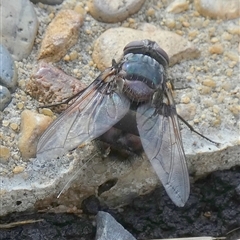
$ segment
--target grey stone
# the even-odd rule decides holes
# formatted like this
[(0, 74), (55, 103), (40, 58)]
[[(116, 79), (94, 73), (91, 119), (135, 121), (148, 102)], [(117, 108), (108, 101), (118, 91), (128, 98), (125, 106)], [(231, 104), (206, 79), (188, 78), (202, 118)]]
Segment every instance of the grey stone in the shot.
[(64, 0), (29, 0), (35, 4), (40, 2), (44, 4), (53, 5), (61, 4), (63, 1)]
[(9, 91), (6, 87), (2, 86), (0, 86), (0, 111), (3, 111), (8, 105), (11, 101), (12, 97), (11, 99), (11, 95)]
[(2, 45), (0, 43), (0, 67), (1, 65), (0, 72), (0, 85), (2, 85), (6, 87), (12, 92), (14, 92), (17, 86), (17, 73), (16, 69), (15, 64), (10, 54), (6, 48)]
[(37, 33), (38, 26), (38, 22), (36, 14), (34, 9), (32, 5), (29, 0), (21, 0), (17, 1), (13, 0), (9, 0), (7, 1), (1, 1), (0, 10), (2, 14), (1, 18), (2, 22), (2, 28), (0, 28), (0, 36), (2, 43), (9, 51), (12, 55), (15, 60), (20, 60), (27, 57), (30, 53), (32, 49), (34, 42), (35, 37)]
[(110, 239), (119, 240), (136, 240), (128, 231), (113, 218), (110, 214), (106, 212), (100, 211), (97, 215), (97, 231), (96, 235), (95, 240), (112, 240)]
[(113, 1), (105, 0), (91, 0), (88, 5), (90, 14), (97, 20), (100, 21), (110, 23), (120, 22), (124, 20), (131, 15), (139, 11), (145, 1), (146, 0), (124, 0), (126, 1), (118, 0)]

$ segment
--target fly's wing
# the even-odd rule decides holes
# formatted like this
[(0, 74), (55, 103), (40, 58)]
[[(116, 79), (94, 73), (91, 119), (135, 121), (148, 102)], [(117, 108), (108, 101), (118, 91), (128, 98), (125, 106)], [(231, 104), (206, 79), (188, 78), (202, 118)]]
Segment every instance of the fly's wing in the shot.
[[(188, 172), (185, 160), (185, 156), (183, 147), (175, 105), (165, 105), (166, 110), (164, 114), (152, 107), (150, 103), (146, 103), (138, 107), (136, 115), (137, 125), (144, 150), (170, 198), (176, 205), (180, 207), (184, 206), (189, 196), (190, 189)], [(167, 96), (171, 101), (174, 104), (171, 93), (168, 92)]]
[(128, 112), (130, 105), (129, 100), (122, 94), (110, 90), (111, 84), (104, 79), (104, 72), (77, 98), (77, 100), (64, 112), (49, 126), (40, 139), (37, 146), (37, 158), (50, 159), (61, 156), (68, 151), (73, 149), (84, 142), (93, 140), (101, 135), (109, 129), (117, 122)]

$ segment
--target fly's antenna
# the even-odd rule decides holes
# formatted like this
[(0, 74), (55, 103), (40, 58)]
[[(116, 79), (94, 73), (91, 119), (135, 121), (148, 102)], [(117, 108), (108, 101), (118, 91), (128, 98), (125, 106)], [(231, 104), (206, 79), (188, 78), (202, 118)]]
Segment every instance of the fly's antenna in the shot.
[(98, 154), (96, 153), (90, 157), (80, 168), (67, 182), (63, 188), (57, 196), (58, 199), (60, 196), (64, 191), (70, 183), (79, 173), (83, 168), (88, 163)]

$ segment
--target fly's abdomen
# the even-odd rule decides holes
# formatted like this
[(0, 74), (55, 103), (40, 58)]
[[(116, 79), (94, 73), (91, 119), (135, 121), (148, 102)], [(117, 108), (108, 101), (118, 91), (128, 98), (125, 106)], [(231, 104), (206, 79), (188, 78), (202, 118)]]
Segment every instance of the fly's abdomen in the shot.
[(164, 67), (153, 58), (147, 55), (141, 54), (137, 54), (129, 53), (124, 56), (123, 63), (121, 67), (121, 72), (124, 73), (124, 89), (123, 87), (124, 92), (132, 101), (141, 102), (150, 100), (155, 90), (161, 88), (162, 83), (165, 79), (165, 71)]

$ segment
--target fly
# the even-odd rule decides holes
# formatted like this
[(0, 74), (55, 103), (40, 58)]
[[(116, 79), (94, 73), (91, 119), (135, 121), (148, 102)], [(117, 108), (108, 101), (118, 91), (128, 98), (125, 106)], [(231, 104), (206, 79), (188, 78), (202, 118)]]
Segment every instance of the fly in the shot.
[[(137, 41), (131, 42), (123, 49), (123, 56), (119, 62), (113, 61), (112, 67), (108, 68), (99, 75), (85, 90), (80, 92), (75, 101), (49, 126), (40, 139), (37, 148), (37, 157), (48, 159), (61, 156), (85, 142), (106, 136), (107, 133), (111, 135), (112, 127), (119, 129), (126, 128), (132, 129), (130, 133), (138, 136), (140, 140), (140, 148), (144, 150), (158, 177), (162, 183), (168, 195), (175, 204), (180, 207), (184, 206), (188, 199), (190, 190), (189, 178), (179, 125), (177, 112), (172, 93), (171, 84), (167, 79), (166, 72), (166, 68), (169, 63), (169, 58), (165, 51), (159, 47), (157, 43), (149, 40)], [(125, 124), (118, 124), (125, 119), (131, 119)], [(136, 124), (132, 127), (129, 127), (132, 120)], [(134, 141), (132, 150), (135, 150)], [(129, 138), (129, 142), (133, 141)]]

